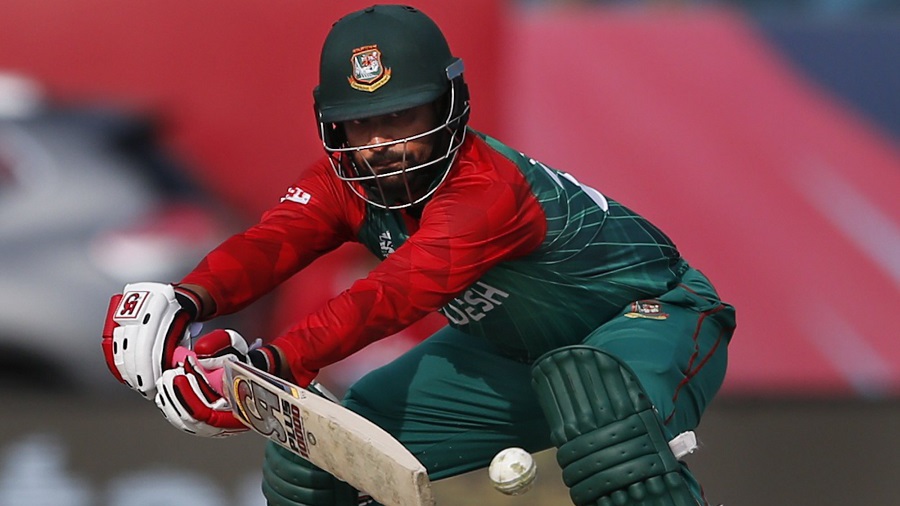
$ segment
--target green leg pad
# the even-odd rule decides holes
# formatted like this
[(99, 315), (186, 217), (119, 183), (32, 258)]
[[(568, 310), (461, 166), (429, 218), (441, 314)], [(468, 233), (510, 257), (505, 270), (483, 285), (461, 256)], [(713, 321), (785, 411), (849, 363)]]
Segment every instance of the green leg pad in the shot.
[(305, 460), (274, 443), (267, 443), (265, 453), (262, 490), (269, 506), (357, 506), (358, 494), (353, 488)]
[(569, 346), (549, 352), (537, 360), (532, 369), (532, 383), (551, 429), (551, 439), (558, 449), (557, 460), (563, 471), (563, 481), (569, 487), (572, 500), (578, 506), (596, 505), (601, 506), (696, 506), (698, 502), (681, 473), (681, 466), (670, 449), (660, 420), (638, 379), (627, 365), (599, 349), (587, 346)]

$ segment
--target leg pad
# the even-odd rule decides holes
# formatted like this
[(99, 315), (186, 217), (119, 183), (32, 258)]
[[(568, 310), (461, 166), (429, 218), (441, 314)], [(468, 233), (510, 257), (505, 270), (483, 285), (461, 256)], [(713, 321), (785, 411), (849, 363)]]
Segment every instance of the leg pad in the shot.
[(269, 506), (357, 506), (358, 493), (350, 486), (298, 456), (274, 443), (267, 443), (263, 468), (263, 493)]
[(638, 379), (626, 364), (601, 350), (587, 346), (569, 346), (549, 352), (536, 361), (532, 370), (532, 383), (551, 428), (551, 438), (558, 448), (557, 459), (563, 471), (563, 480), (569, 488), (572, 500), (577, 506), (600, 505), (696, 506), (697, 502), (681, 472), (682, 468), (669, 447), (662, 424)]

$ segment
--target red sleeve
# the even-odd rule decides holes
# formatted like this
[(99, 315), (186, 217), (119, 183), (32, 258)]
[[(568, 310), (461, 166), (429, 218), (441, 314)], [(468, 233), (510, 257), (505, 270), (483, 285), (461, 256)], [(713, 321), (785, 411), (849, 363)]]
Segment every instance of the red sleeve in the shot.
[(507, 159), (483, 160), (485, 154), (469, 153), (470, 161), (462, 161), (424, 209), (419, 229), (365, 278), (357, 281), (347, 290), (327, 303), (323, 309), (308, 315), (289, 331), (273, 341), (285, 354), (295, 379), (303, 385), (314, 378), (319, 369), (342, 359), (377, 340), (395, 333), (445, 305), (499, 262), (527, 254), (540, 245), (546, 233), (546, 221), (542, 210), (521, 173)]
[(212, 251), (180, 282), (200, 285), (207, 289), (215, 302), (215, 316), (232, 313), (244, 307), (270, 291), (321, 255), (353, 238), (351, 220), (361, 220), (361, 205), (348, 199), (360, 200), (350, 194), (341, 182), (337, 181), (327, 160), (323, 158), (300, 177), (287, 191), (280, 203), (265, 213), (259, 223), (242, 233), (233, 236)]

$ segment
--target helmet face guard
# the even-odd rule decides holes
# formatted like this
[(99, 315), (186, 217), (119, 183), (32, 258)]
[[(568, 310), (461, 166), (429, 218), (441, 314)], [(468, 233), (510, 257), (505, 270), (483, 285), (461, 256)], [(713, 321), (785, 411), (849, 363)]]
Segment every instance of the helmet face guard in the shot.
[[(360, 146), (349, 146), (340, 124), (319, 122), (319, 131), (325, 151), (329, 154), (329, 160), (338, 178), (345, 182), (356, 195), (377, 207), (388, 209), (397, 209), (414, 206), (427, 200), (438, 188), (445, 179), (465, 138), (466, 133), (465, 124), (469, 111), (468, 100), (460, 100), (458, 86), (453, 85), (447, 98), (449, 103), (435, 127), (411, 136), (380, 143)], [(379, 173), (361, 156), (353, 156), (364, 150), (389, 147), (403, 144), (403, 158), (400, 169), (387, 172)], [(413, 165), (406, 158), (408, 142), (431, 137), (433, 147), (430, 159)], [(386, 191), (383, 181), (399, 177), (403, 182), (404, 192)]]
[[(324, 43), (320, 65), (320, 82), (314, 92), (320, 139), (336, 174), (358, 196), (374, 206), (387, 209), (397, 209), (417, 205), (427, 200), (445, 179), (464, 140), (469, 113), (469, 95), (463, 76), (463, 60), (452, 56), (444, 36), (432, 20), (415, 8), (393, 5), (377, 5), (348, 15), (336, 22)], [(349, 146), (342, 122), (387, 114), (434, 102), (439, 109), (437, 125), (427, 130), (404, 138), (363, 146)], [(403, 145), (403, 158), (400, 169), (378, 174), (360, 153), (365, 150), (388, 147)], [(432, 143), (431, 158), (411, 164), (406, 159), (407, 143), (426, 138)], [(391, 190), (386, 189), (388, 178), (393, 181)], [(396, 188), (398, 179), (402, 182), (401, 189)]]

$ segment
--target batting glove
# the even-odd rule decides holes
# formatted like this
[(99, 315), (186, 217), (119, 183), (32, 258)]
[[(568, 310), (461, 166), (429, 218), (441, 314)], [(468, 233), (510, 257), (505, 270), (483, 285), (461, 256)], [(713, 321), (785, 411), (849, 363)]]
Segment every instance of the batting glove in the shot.
[(163, 371), (174, 365), (174, 352), (176, 347), (188, 340), (197, 328), (192, 325), (202, 310), (200, 298), (189, 290), (167, 284), (147, 282), (126, 285), (123, 294), (116, 294), (111, 298), (102, 334), (102, 348), (107, 366), (115, 378), (150, 400), (156, 395), (156, 384)]
[(224, 366), (227, 361), (236, 360), (247, 362), (248, 346), (240, 334), (232, 330), (216, 330), (198, 340), (193, 351), (179, 346), (173, 354), (177, 366), (164, 372), (157, 383), (156, 404), (170, 423), (184, 432), (203, 437), (225, 437), (248, 430), (232, 413), (228, 401), (224, 395)]

